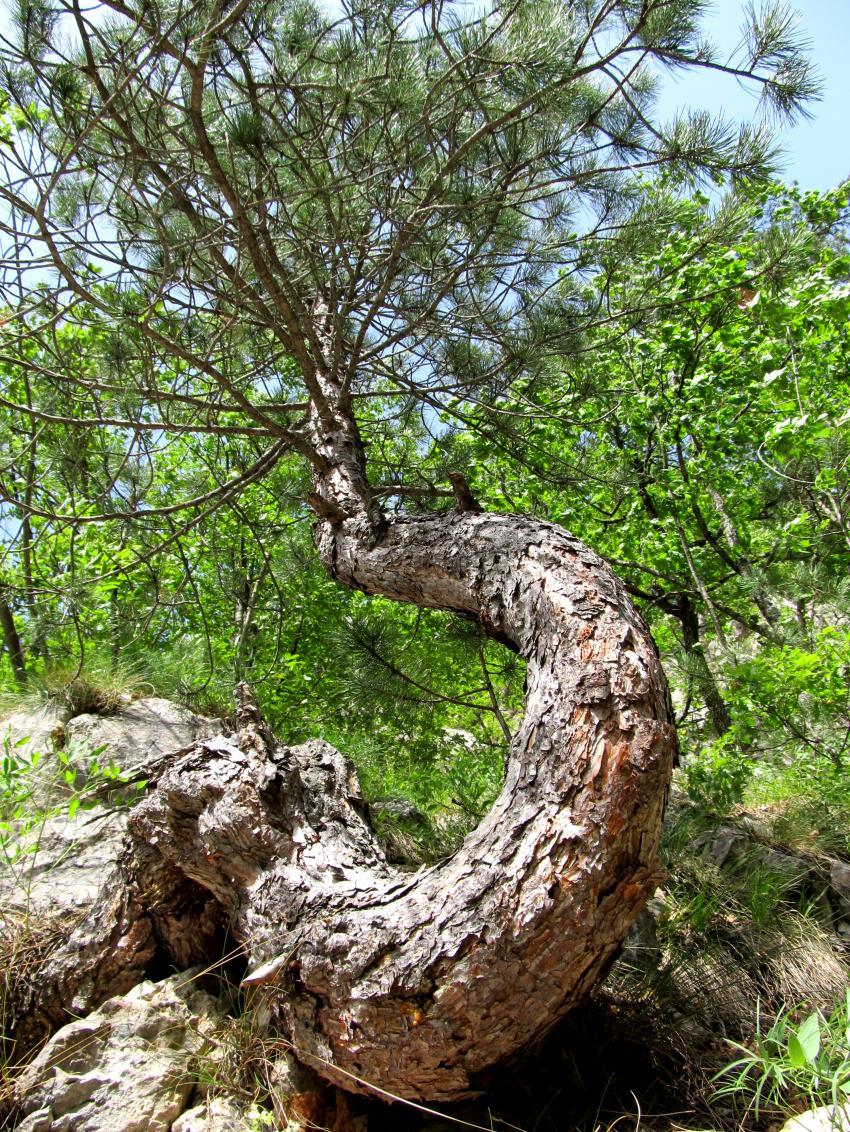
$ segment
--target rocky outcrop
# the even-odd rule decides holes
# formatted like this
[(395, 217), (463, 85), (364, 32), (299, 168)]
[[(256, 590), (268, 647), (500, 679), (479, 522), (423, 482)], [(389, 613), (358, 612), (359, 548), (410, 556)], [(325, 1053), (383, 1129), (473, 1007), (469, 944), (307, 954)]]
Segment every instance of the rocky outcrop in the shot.
[(18, 711), (0, 722), (0, 739), (24, 764), (37, 755), (37, 765), (26, 771), (32, 793), (30, 809), (42, 811), (57, 807), (73, 792), (86, 788), (90, 775), (93, 752), (99, 751), (98, 761), (101, 766), (111, 763), (126, 776), (136, 776), (166, 756), (190, 746), (198, 739), (210, 737), (221, 729), (221, 721), (200, 716), (179, 705), (155, 696), (128, 702), (108, 715), (90, 713), (74, 715), (65, 707), (51, 702), (29, 711)]
[(770, 876), (787, 895), (809, 905), (816, 911), (823, 926), (846, 940), (850, 937), (850, 864), (822, 851), (814, 852), (799, 848), (774, 845), (768, 830), (763, 829), (756, 815), (742, 813), (722, 824), (705, 830), (694, 838), (693, 849), (718, 869)]
[(831, 863), (829, 874), (829, 885), (834, 905), (837, 911), (839, 920), (838, 927), (839, 932), (846, 937), (850, 937), (850, 864), (843, 861), (836, 860)]
[(216, 1000), (193, 985), (194, 972), (186, 972), (157, 983), (143, 982), (125, 995), (112, 998), (86, 1018), (71, 1023), (57, 1032), (19, 1078), (16, 1091), (23, 1119), (18, 1126), (20, 1132), (167, 1132), (188, 1106), (201, 1075), (203, 1053), (221, 1019)]
[(151, 697), (133, 701), (116, 713), (107, 716), (88, 714), (75, 716), (65, 724), (68, 747), (88, 751), (105, 744), (108, 756), (126, 775), (137, 773), (162, 757), (189, 747), (198, 740), (211, 737), (221, 730), (221, 721), (202, 717), (181, 706), (161, 698)]
[[(125, 844), (127, 806), (117, 806), (134, 793), (105, 776), (92, 775), (91, 750), (101, 747), (100, 767), (111, 761), (140, 780), (155, 773), (156, 764), (200, 735), (214, 733), (221, 723), (202, 718), (164, 700), (150, 699), (129, 703), (111, 716), (83, 715), (70, 719), (56, 708), (14, 714), (3, 723), (9, 751), (18, 755), (16, 785), (21, 801), (22, 818), (0, 830), (0, 958), (9, 966), (2, 1014), (4, 1041), (14, 1041), (16, 1058), (38, 1045), (59, 1025), (112, 995), (128, 991), (146, 975), (156, 951), (156, 936), (148, 920), (140, 918), (135, 933), (111, 954), (112, 917), (129, 914), (122, 899), (119, 864)], [(107, 969), (97, 968), (103, 980), (98, 993), (77, 999), (77, 990), (90, 974), (86, 959), (89, 950), (107, 948)], [(73, 987), (67, 986), (58, 957), (63, 950), (70, 955)], [(127, 948), (134, 958), (127, 964)]]
[(28, 813), (46, 810), (68, 795), (69, 787), (60, 772), (59, 760), (54, 753), (65, 746), (65, 725), (69, 718), (69, 711), (63, 706), (48, 702), (29, 711), (18, 711), (0, 721), (0, 747), (5, 757), (10, 756), (17, 775), (16, 786), (27, 790), (29, 795), (26, 807)]
[[(34, 768), (21, 771), (31, 796), (26, 808), (29, 814), (17, 837), (7, 840), (0, 864), (0, 910), (39, 911), (63, 920), (83, 913), (91, 907), (101, 884), (119, 857), (126, 828), (126, 815), (104, 804), (69, 812), (67, 798), (73, 785), (89, 807), (93, 799), (86, 795), (86, 774), (90, 770), (91, 752), (101, 747), (100, 764), (114, 763), (125, 776), (139, 776), (166, 756), (190, 746), (196, 739), (217, 733), (221, 721), (207, 719), (160, 698), (148, 698), (132, 702), (110, 716), (86, 714), (68, 719), (66, 711), (49, 705), (29, 713), (19, 712), (0, 723), (0, 736), (6, 736), (14, 751), (27, 760), (36, 750), (42, 756)], [(69, 767), (77, 770), (77, 780), (70, 785), (61, 772)], [(119, 783), (112, 799), (122, 796)], [(68, 761), (60, 764), (58, 750)]]

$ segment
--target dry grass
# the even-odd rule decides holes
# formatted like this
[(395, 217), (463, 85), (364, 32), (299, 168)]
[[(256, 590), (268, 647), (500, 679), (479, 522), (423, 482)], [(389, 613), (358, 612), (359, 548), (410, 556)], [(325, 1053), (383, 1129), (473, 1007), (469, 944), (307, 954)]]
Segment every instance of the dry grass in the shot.
[[(19, 1056), (14, 1035), (17, 1025), (31, 1004), (34, 988), (38, 985), (39, 975), (55, 950), (68, 937), (69, 923), (54, 919), (30, 917), (25, 911), (0, 907), (0, 1128), (11, 1111), (14, 1103), (14, 1083), (23, 1066), (37, 1051), (37, 1047), (29, 1050), (25, 1057)], [(50, 1035), (45, 1031), (44, 1040)]]
[(137, 671), (126, 665), (93, 663), (83, 669), (77, 664), (55, 665), (31, 681), (29, 687), (23, 693), (8, 693), (4, 695), (2, 705), (4, 715), (16, 711), (33, 711), (50, 703), (67, 710), (71, 717), (83, 714), (113, 714), (140, 695), (152, 694), (153, 688)]

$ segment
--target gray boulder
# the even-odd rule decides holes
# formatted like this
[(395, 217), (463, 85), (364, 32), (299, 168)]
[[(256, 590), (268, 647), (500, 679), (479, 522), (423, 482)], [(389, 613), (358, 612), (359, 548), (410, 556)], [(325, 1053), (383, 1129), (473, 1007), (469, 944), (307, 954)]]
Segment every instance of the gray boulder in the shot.
[(29, 711), (18, 711), (0, 720), (0, 742), (7, 741), (19, 754), (28, 755), (36, 751), (46, 755), (51, 751), (57, 738), (62, 742), (64, 727), (70, 714), (67, 708), (48, 702)]
[(73, 717), (64, 725), (68, 746), (71, 750), (90, 751), (103, 745), (107, 748), (102, 757), (115, 763), (124, 774), (138, 773), (164, 756), (191, 746), (198, 739), (211, 737), (221, 731), (221, 721), (196, 715), (186, 708), (156, 696), (133, 701), (113, 714), (107, 715), (84, 714)]
[(26, 807), (28, 811), (47, 810), (60, 804), (72, 793), (83, 788), (89, 778), (93, 751), (104, 748), (97, 761), (102, 766), (113, 762), (124, 775), (137, 775), (163, 757), (187, 747), (198, 739), (211, 737), (221, 730), (221, 721), (200, 716), (179, 705), (155, 696), (128, 702), (110, 715), (84, 714), (71, 717), (67, 709), (48, 704), (28, 712), (17, 712), (0, 722), (0, 742), (5, 741), (24, 764), (37, 752), (40, 756), (37, 766), (25, 774), (32, 801)]
[(843, 861), (836, 860), (831, 863), (830, 878), (831, 887), (836, 896), (842, 919), (850, 919), (850, 864)]
[[(91, 764), (91, 751), (105, 745), (100, 764), (115, 763), (124, 775), (139, 775), (164, 757), (191, 745), (197, 738), (210, 737), (220, 729), (220, 721), (207, 719), (159, 697), (132, 701), (111, 716), (85, 714), (70, 719), (55, 707), (10, 716), (2, 725), (17, 752), (41, 751), (43, 756), (36, 767), (20, 775), (21, 788), (32, 792), (24, 807), (26, 815), (13, 835), (0, 833), (0, 912), (35, 912), (60, 920), (79, 917), (91, 908), (99, 888), (120, 856), (126, 825), (125, 812), (101, 805), (71, 812), (68, 799), (77, 790), (85, 800), (86, 776)], [(125, 793), (119, 785), (100, 801), (121, 799)], [(76, 780), (68, 783), (62, 775), (70, 768), (77, 770)], [(110, 786), (93, 781), (92, 787)]]
[(127, 994), (110, 999), (86, 1018), (71, 1023), (57, 1032), (18, 1079), (16, 1091), (23, 1118), (18, 1127), (21, 1132), (168, 1132), (187, 1107), (199, 1077), (199, 1061), (221, 1020), (216, 1000), (193, 986), (193, 972), (186, 972), (157, 983), (142, 982)]
[(120, 857), (126, 825), (126, 812), (99, 807), (95, 810), (78, 810), (72, 817), (66, 813), (55, 815), (37, 823), (12, 841), (5, 843), (0, 858), (0, 911), (5, 914), (12, 912), (64, 921), (76, 920), (86, 913), (93, 904), (102, 883)]

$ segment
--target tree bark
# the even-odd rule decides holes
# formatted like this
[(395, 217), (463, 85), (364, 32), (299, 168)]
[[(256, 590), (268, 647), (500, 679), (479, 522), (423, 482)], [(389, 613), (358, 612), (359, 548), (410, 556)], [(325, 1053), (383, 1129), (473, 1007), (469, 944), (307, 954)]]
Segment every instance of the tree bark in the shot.
[[(365, 818), (352, 770), (338, 752), (318, 741), (293, 750), (277, 745), (246, 705), (238, 737), (204, 742), (170, 768), (130, 820), (138, 845), (217, 898), (249, 956), (248, 984), (265, 984), (278, 1019), (301, 1059), (344, 1088), (367, 1091), (370, 1083), (407, 1098), (450, 1101), (475, 1092), (477, 1075), (527, 1046), (584, 996), (610, 962), (658, 877), (658, 831), (675, 744), (666, 689), (656, 651), (622, 587), (596, 555), (552, 524), (512, 516), (452, 513), (398, 521), (364, 541), (362, 518), (322, 520), (318, 543), (340, 579), (363, 590), (477, 617), (492, 636), (519, 650), (527, 662), (526, 714), (511, 749), (505, 785), (493, 809), (452, 858), (413, 876), (389, 867)], [(171, 947), (168, 926), (158, 925), (159, 936)]]
[[(126, 898), (111, 903), (108, 955), (82, 944), (96, 933), (84, 924), (54, 965), (64, 980), (51, 1001), (93, 1006), (122, 975), (113, 958), (124, 948), (138, 965), (151, 941), (184, 966), (219, 945), (224, 922), (249, 958), (246, 985), (263, 987), (273, 1014), (301, 1060), (344, 1089), (368, 1092), (372, 1086), (410, 1100), (453, 1101), (476, 1092), (480, 1074), (525, 1049), (586, 995), (611, 961), (659, 876), (657, 840), (676, 743), (667, 689), (654, 644), (621, 584), (598, 557), (561, 528), (530, 518), (461, 511), (388, 521), (379, 510), (366, 480), (362, 446), (339, 387), (324, 380), (323, 411), (311, 414), (317, 547), (323, 563), (340, 582), (363, 591), (475, 618), (490, 636), (522, 654), (527, 664), (525, 715), (511, 745), (504, 786), (492, 810), (451, 858), (413, 875), (389, 866), (368, 821), (353, 770), (341, 754), (319, 740), (294, 749), (276, 744), (243, 685), (236, 735), (203, 741), (176, 759), (129, 817), (132, 843), (123, 871)], [(85, 985), (71, 968), (81, 952), (85, 955)], [(143, 908), (144, 924), (127, 913)]]
[(15, 680), (19, 688), (26, 688), (27, 674), (24, 650), (17, 629), (13, 612), (4, 595), (0, 592), (0, 629), (2, 629), (3, 640)]

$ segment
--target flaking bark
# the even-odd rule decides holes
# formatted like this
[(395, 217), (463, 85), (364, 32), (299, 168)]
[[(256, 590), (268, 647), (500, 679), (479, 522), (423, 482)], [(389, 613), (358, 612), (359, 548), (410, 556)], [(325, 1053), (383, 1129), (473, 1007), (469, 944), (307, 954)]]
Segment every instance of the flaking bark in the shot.
[(339, 752), (319, 740), (292, 749), (278, 744), (263, 723), (247, 688), (241, 687), (235, 734), (200, 741), (163, 770), (154, 789), (130, 816), (131, 845), (112, 893), (56, 958), (41, 995), (44, 1014), (91, 1008), (132, 975), (154, 950), (183, 966), (218, 955), (225, 925), (250, 962), (246, 984), (264, 987), (274, 1016), (301, 1060), (344, 1089), (368, 1092), (371, 1086), (406, 1098), (448, 1102), (475, 1093), (479, 1074), (525, 1049), (585, 995), (607, 967), (658, 878), (658, 834), (676, 744), (666, 686), (652, 640), (618, 580), (597, 556), (559, 527), (535, 519), (467, 510), (387, 521), (369, 487), (362, 444), (341, 384), (322, 374), (322, 408), (310, 410), (316, 549), (329, 572), (347, 587), (475, 618), (490, 636), (521, 653), (527, 663), (525, 717), (510, 747), (504, 787), (491, 811), (451, 858), (412, 876), (389, 866), (370, 826), (352, 767)]
[(250, 957), (249, 983), (265, 985), (280, 1024), (291, 1037), (300, 1058), (346, 1089), (367, 1090), (370, 1083), (410, 1099), (453, 1100), (474, 1092), (478, 1074), (523, 1049), (583, 997), (608, 965), (658, 877), (658, 831), (675, 745), (665, 685), (654, 646), (622, 587), (596, 555), (558, 527), (524, 517), (454, 513), (397, 521), (366, 542), (356, 521), (328, 522), (318, 541), (338, 578), (363, 590), (477, 617), (491, 635), (517, 649), (527, 660), (526, 715), (512, 745), (504, 788), (490, 813), (451, 859), (411, 876), (389, 867), (366, 820), (353, 771), (342, 755), (320, 741), (292, 749), (277, 745), (247, 708), (237, 736), (203, 742), (169, 769), (130, 821), (139, 844), (217, 898)]

